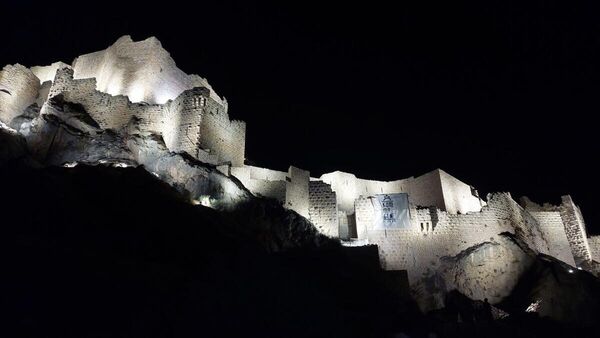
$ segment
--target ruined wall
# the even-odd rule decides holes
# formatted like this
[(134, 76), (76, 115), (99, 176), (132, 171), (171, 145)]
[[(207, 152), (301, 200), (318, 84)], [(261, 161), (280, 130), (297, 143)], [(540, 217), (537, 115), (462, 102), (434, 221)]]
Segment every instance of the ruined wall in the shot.
[(338, 216), (338, 212), (336, 196), (329, 185), (321, 181), (309, 181), (309, 219), (317, 228), (320, 232), (328, 236), (336, 238), (339, 238)]
[(338, 222), (339, 234), (339, 238), (344, 240), (349, 239), (353, 236), (355, 236), (355, 234), (350, 232), (352, 231), (351, 230), (348, 223), (348, 215), (343, 211), (338, 209)]
[(242, 166), (244, 162), (246, 124), (244, 122), (229, 120), (227, 100), (220, 98), (205, 79), (197, 75), (187, 75), (177, 67), (170, 55), (156, 38), (152, 37), (142, 41), (135, 42), (128, 36), (123, 36), (107, 49), (83, 55), (73, 60), (72, 67), (59, 61), (49, 66), (33, 67), (31, 72), (37, 76), (42, 82), (53, 81), (52, 86), (46, 89), (42, 95), (51, 97), (62, 93), (67, 101), (81, 104), (103, 129), (118, 129), (124, 127), (134, 116), (138, 118), (137, 122), (142, 130), (161, 134), (170, 150), (175, 151), (184, 151), (204, 162), (213, 164), (230, 163), (235, 166)]
[(64, 68), (71, 68), (71, 66), (63, 62), (59, 62), (52, 63), (52, 64), (48, 66), (37, 66), (31, 67), (31, 70), (38, 79), (39, 79), (40, 83), (48, 82), (49, 81), (53, 81), (55, 77), (58, 70)]
[(450, 213), (463, 213), (478, 211), (482, 208), (482, 201), (476, 196), (474, 196), (475, 191), (472, 187), (455, 178), (442, 170), (438, 169), (442, 188), (445, 208), (446, 211)]
[(575, 262), (572, 254), (571, 247), (566, 234), (564, 225), (559, 211), (530, 211), (529, 212), (537, 221), (545, 237), (550, 245), (550, 249), (549, 254), (554, 257), (561, 260), (566, 263), (575, 266)]
[(244, 163), (245, 123), (238, 121), (229, 121), (226, 111), (210, 97), (210, 91), (205, 88), (195, 88), (185, 91), (172, 101), (162, 105), (157, 104), (133, 103), (124, 96), (114, 96), (96, 90), (96, 80), (92, 78), (88, 79), (73, 79), (73, 69), (65, 68), (58, 70), (49, 92), (49, 98), (61, 93), (67, 101), (81, 104), (95, 121), (104, 129), (113, 129), (117, 130), (126, 126), (134, 116), (139, 119), (138, 124), (141, 130), (162, 135), (168, 148), (177, 152), (184, 151), (204, 162), (215, 164), (230, 160), (235, 166)]
[(587, 261), (591, 260), (591, 254), (586, 232), (585, 225), (580, 209), (574, 203), (570, 196), (562, 196), (562, 202), (559, 208), (560, 213), (565, 229), (566, 235), (569, 241), (573, 255), (576, 264), (579, 265)]
[(230, 120), (227, 111), (226, 107), (209, 97), (205, 100), (204, 114), (200, 132), (200, 146), (205, 149), (210, 149), (210, 151), (219, 155), (220, 162), (230, 162), (232, 166), (243, 166), (245, 157), (245, 146), (246, 124), (242, 121)]
[(292, 166), (290, 166), (286, 180), (286, 199), (285, 206), (289, 209), (293, 210), (304, 217), (309, 218), (309, 184), (310, 176), (309, 172)]
[[(69, 68), (61, 68), (57, 72), (49, 92), (49, 98), (62, 94), (65, 100), (75, 103), (81, 104), (95, 121), (104, 129), (118, 129), (124, 127), (134, 114), (134, 110), (141, 110), (144, 108), (130, 108), (130, 103), (126, 96), (113, 96), (96, 90), (96, 82), (94, 78), (89, 79), (73, 80), (73, 70)], [(161, 116), (155, 116), (154, 122)], [(149, 116), (150, 114), (144, 114)]]
[(28, 69), (21, 65), (18, 64), (14, 65), (7, 65), (0, 72), (0, 120), (6, 124), (9, 125), (13, 118), (22, 114), (25, 109), (36, 101), (40, 87), (39, 79)]
[(483, 207), (481, 211), (465, 214), (451, 214), (435, 208), (417, 208), (411, 204), (410, 213), (410, 227), (403, 229), (394, 229), (376, 230), (372, 228), (374, 213), (370, 199), (365, 197), (359, 198), (356, 203), (356, 211), (357, 227), (366, 226), (369, 243), (378, 245), (383, 268), (390, 270), (408, 270), (409, 278), (413, 283), (435, 270), (443, 256), (454, 256), (475, 245), (485, 242), (495, 242), (501, 232), (510, 232), (515, 234), (534, 250), (544, 253), (550, 253), (550, 249), (540, 230), (536, 220), (513, 201), (509, 194), (496, 194), (491, 196), (488, 205)]
[(588, 243), (590, 248), (592, 259), (597, 262), (600, 262), (600, 236), (590, 236), (592, 237), (588, 237)]
[(196, 75), (188, 75), (179, 69), (169, 54), (155, 37), (136, 42), (132, 40), (130, 36), (122, 36), (113, 45), (104, 50), (80, 56), (73, 61), (74, 74), (76, 79), (91, 78), (97, 78), (97, 90), (114, 95), (124, 95), (129, 97), (132, 102), (165, 103), (169, 100), (174, 99), (186, 90), (196, 87), (205, 87), (211, 91), (211, 98), (222, 104), (222, 100), (212, 89), (206, 80)]
[(246, 165), (241, 167), (230, 167), (231, 174), (241, 181), (244, 186), (250, 190), (253, 194), (276, 199), (283, 203), (285, 202), (286, 196), (286, 180), (287, 174), (286, 172), (278, 171)]
[(421, 176), (388, 182), (359, 179), (355, 175), (338, 171), (322, 175), (320, 179), (330, 185), (337, 196), (339, 210), (350, 216), (348, 223), (348, 232), (350, 236), (355, 232), (358, 239), (363, 239), (364, 230), (358, 222), (353, 229), (353, 224), (355, 209), (355, 202), (362, 196), (370, 196), (385, 193), (408, 193), (410, 203), (419, 206), (434, 206), (442, 210), (447, 210), (451, 213), (459, 212), (463, 213), (479, 211), (485, 202), (472, 195), (471, 187), (439, 169), (437, 169)]
[[(204, 120), (205, 113), (204, 108), (200, 103), (209, 95), (209, 91), (204, 88), (194, 88), (185, 91), (174, 100), (169, 102), (163, 106), (157, 105), (146, 105), (137, 116), (147, 119), (157, 118), (157, 114), (160, 114), (158, 121), (161, 125), (152, 125), (152, 128), (160, 131), (169, 149), (173, 151), (184, 151), (193, 156), (206, 162), (215, 164), (217, 162), (210, 162), (218, 158), (218, 153), (214, 153), (215, 156), (211, 157), (213, 154), (212, 149), (203, 159), (202, 156), (207, 150), (200, 150), (201, 124)], [(162, 109), (156, 114), (151, 111), (152, 107), (159, 107)]]
[[(440, 174), (440, 170), (437, 169), (417, 177), (409, 179), (408, 188), (409, 200), (412, 204), (420, 206), (434, 206), (442, 210), (446, 210), (446, 206), (444, 200), (444, 193), (442, 189), (442, 184)], [(392, 191), (388, 192), (392, 194)]]

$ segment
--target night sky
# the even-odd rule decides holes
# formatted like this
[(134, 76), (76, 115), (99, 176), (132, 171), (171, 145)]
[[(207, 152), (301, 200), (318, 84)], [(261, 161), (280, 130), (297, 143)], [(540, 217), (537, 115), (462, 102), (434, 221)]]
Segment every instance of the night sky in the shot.
[(559, 203), (561, 194), (570, 193), (582, 209), (590, 232), (600, 234), (600, 212), (595, 204), (596, 176), (598, 94), (600, 85), (600, 5), (582, 2), (540, 1), (405, 2), (391, 6), (371, 1), (335, 4), (311, 1), (231, 4), (199, 2), (111, 3), (106, 1), (40, 4), (22, 0), (2, 3), (0, 64), (46, 65), (59, 60), (70, 63), (76, 55), (104, 49), (122, 35), (130, 34), (135, 41), (156, 35), (183, 71), (207, 77), (218, 93), (228, 99), (231, 117), (247, 121), (246, 157), (254, 165), (284, 170), (291, 164), (311, 171), (312, 176), (335, 170), (351, 172), (362, 178), (389, 180), (419, 175), (439, 167), (485, 194), (494, 191), (510, 191), (515, 198), (526, 195), (539, 202)]

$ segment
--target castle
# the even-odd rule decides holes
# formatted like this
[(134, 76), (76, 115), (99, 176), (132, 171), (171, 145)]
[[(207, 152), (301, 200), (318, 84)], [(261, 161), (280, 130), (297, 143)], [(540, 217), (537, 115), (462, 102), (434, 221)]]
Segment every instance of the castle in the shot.
[[(361, 179), (352, 174), (338, 171), (312, 178), (308, 170), (292, 167), (286, 172), (245, 165), (246, 123), (229, 119), (227, 101), (216, 93), (203, 77), (186, 74), (177, 68), (174, 61), (156, 38), (135, 42), (125, 35), (105, 50), (80, 56), (69, 65), (61, 62), (42, 67), (6, 66), (0, 74), (0, 120), (9, 125), (14, 118), (33, 105), (43, 108), (49, 99), (61, 95), (66, 101), (81, 104), (101, 129), (122, 130), (134, 126), (140, 130), (161, 135), (169, 151), (184, 152), (201, 161), (218, 167), (224, 174), (237, 179), (254, 194), (274, 199), (310, 220), (320, 232), (350, 246), (374, 244), (378, 247), (382, 266), (389, 270), (406, 270), (411, 284), (428, 274), (442, 257), (452, 257), (477, 244), (494, 242), (499, 234), (505, 232), (518, 233), (532, 249), (554, 257), (572, 266), (597, 273), (600, 260), (600, 236), (588, 237), (581, 211), (569, 196), (563, 196), (561, 205), (538, 205), (524, 198), (519, 205), (508, 193), (491, 194), (485, 199), (480, 197), (476, 189), (440, 169), (419, 176), (390, 181), (380, 181)], [(507, 270), (515, 268), (491, 248), (475, 259), (487, 262), (488, 269)]]

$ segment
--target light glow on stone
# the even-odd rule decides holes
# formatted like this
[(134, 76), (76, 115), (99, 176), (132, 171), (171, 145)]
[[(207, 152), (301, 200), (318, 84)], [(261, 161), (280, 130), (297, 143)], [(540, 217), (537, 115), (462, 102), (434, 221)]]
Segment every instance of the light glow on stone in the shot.
[(69, 162), (64, 164), (63, 163), (63, 167), (70, 168), (76, 167), (78, 164), (78, 162)]
[(369, 245), (368, 237), (367, 239), (353, 240), (342, 240), (340, 241), (343, 246), (348, 247), (356, 247)]
[(139, 102), (144, 101), (145, 91), (145, 89), (143, 85), (138, 83), (135, 83), (132, 87), (130, 91), (128, 96), (131, 102)]
[(13, 134), (17, 134), (18, 132), (14, 129), (12, 128), (0, 121), (0, 128), (3, 129), (7, 130), (8, 131)]
[(112, 166), (119, 168), (123, 168), (132, 167), (132, 166), (126, 163), (120, 162), (118, 163), (116, 163)]
[(212, 207), (211, 197), (208, 195), (202, 195), (198, 198), (200, 199), (192, 199), (191, 202), (194, 205), (201, 205), (207, 207)]
[(200, 204), (206, 207), (211, 207), (212, 202), (211, 204), (210, 196), (206, 195), (202, 195), (200, 198)]
[(541, 299), (539, 300), (537, 300), (529, 305), (525, 311), (529, 313), (536, 312), (538, 312), (539, 307), (541, 303)]

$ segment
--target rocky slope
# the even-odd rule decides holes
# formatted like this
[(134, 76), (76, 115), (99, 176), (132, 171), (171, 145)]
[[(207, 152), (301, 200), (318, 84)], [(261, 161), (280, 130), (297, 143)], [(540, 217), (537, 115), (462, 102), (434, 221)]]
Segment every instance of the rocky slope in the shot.
[(234, 211), (221, 212), (198, 205), (193, 205), (177, 191), (141, 168), (116, 168), (105, 165), (92, 166), (32, 168), (14, 157), (0, 167), (0, 174), (3, 179), (1, 249), (3, 258), (3, 277), (0, 281), (1, 336), (63, 337), (268, 336), (365, 336), (411, 330), (420, 316), (413, 303), (400, 297), (388, 287), (385, 272), (378, 268), (377, 255), (356, 255), (331, 241), (319, 240), (292, 215), (280, 207), (267, 203), (249, 203)]

